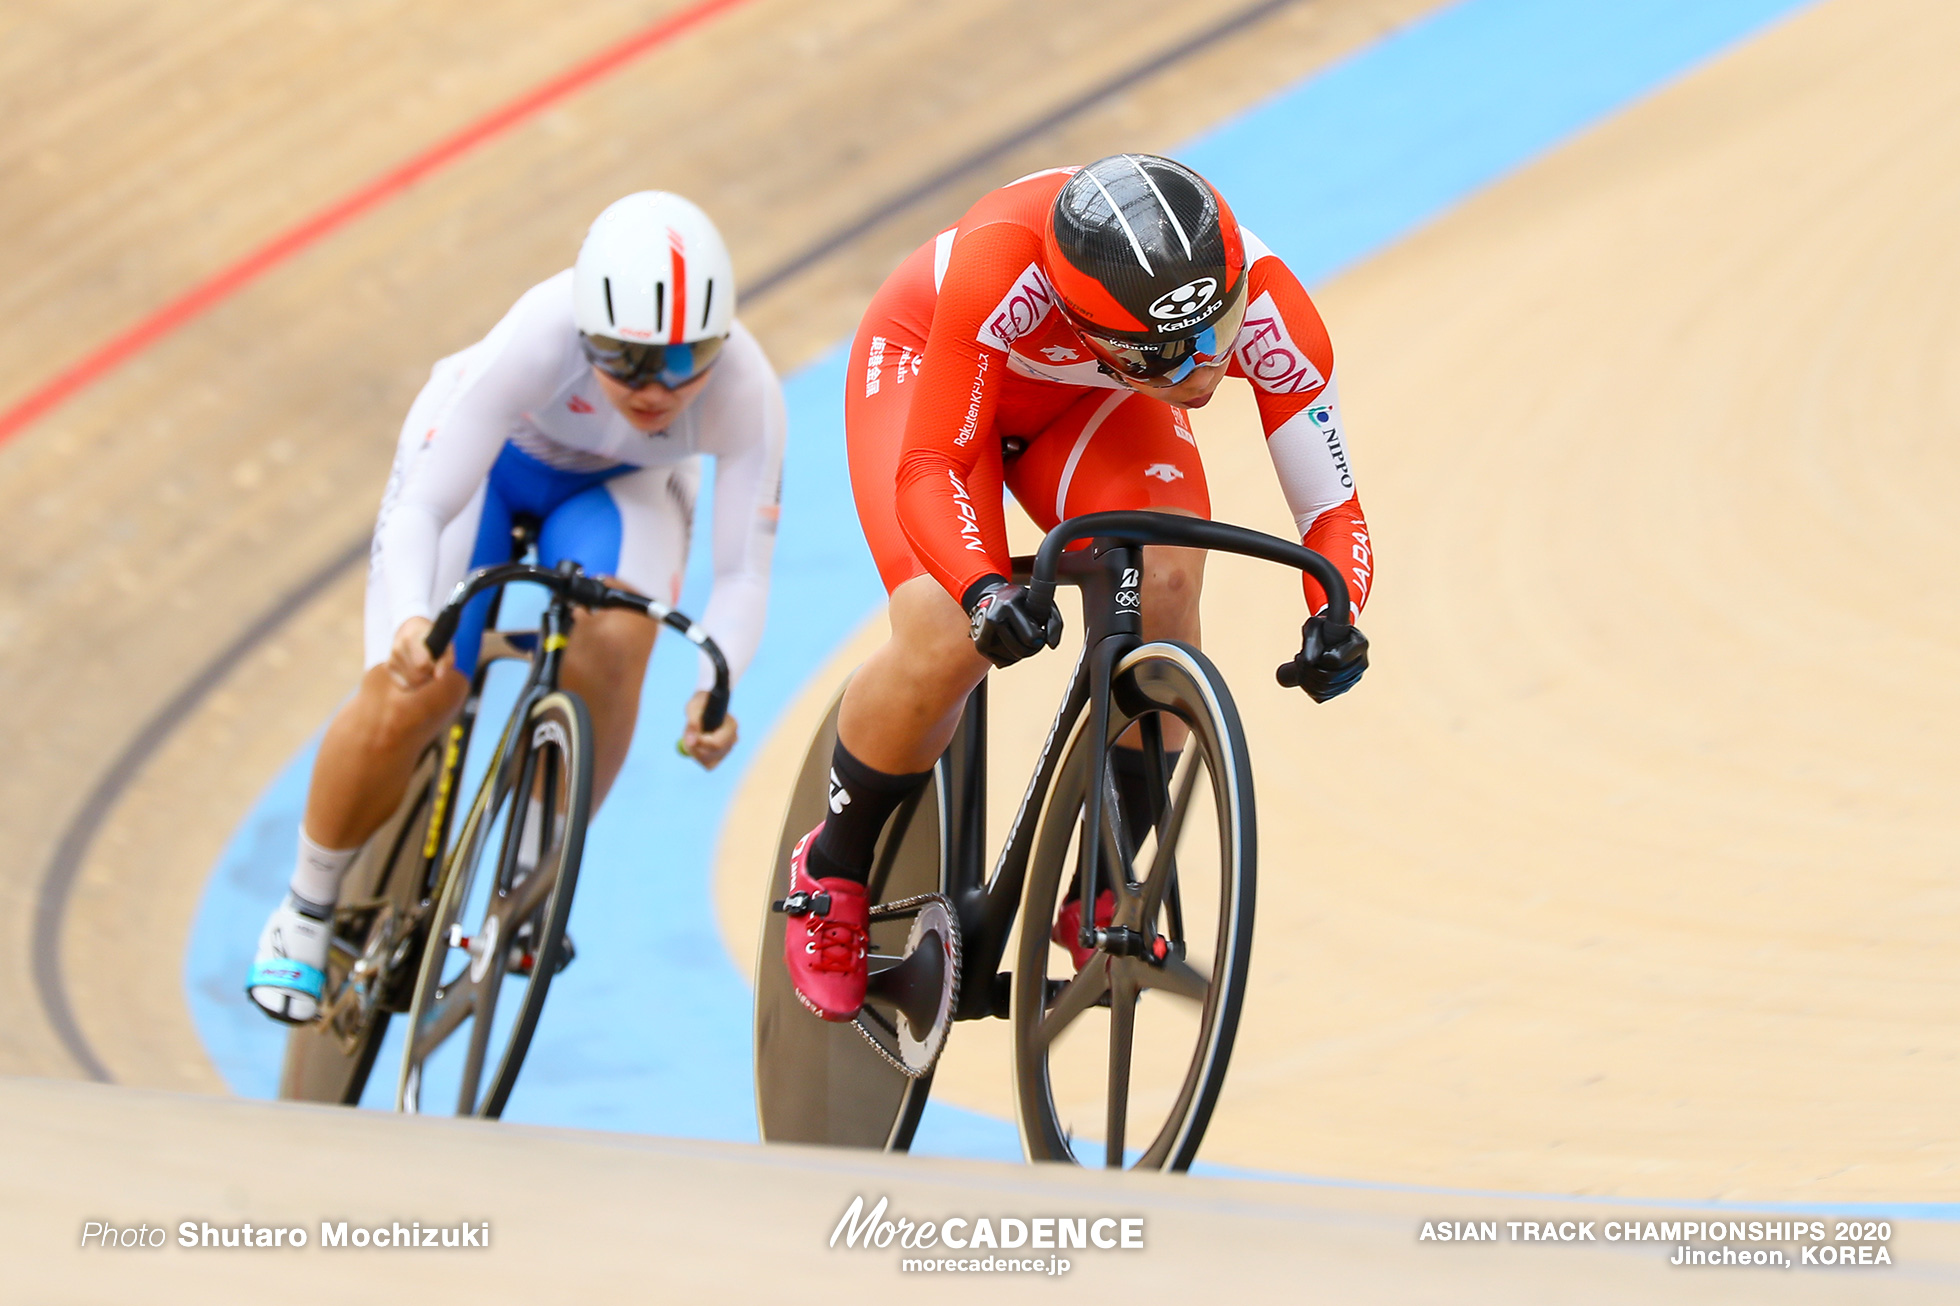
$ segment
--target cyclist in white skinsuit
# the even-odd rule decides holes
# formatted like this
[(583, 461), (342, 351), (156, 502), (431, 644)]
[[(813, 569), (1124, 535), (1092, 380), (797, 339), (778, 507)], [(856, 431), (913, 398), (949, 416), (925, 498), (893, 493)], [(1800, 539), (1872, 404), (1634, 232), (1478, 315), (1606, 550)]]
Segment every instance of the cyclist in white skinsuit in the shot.
[[(290, 891), (267, 920), (247, 982), (248, 994), (270, 1017), (299, 1024), (316, 1015), (338, 883), (361, 845), (397, 806), (415, 761), (460, 706), (476, 662), (489, 596), (473, 601), (442, 664), (429, 659), (423, 640), (449, 591), (472, 568), (508, 560), (513, 515), (537, 517), (539, 561), (550, 567), (567, 558), (621, 586), (672, 603), (679, 595), (703, 454), (715, 458), (712, 593), (701, 619), (739, 678), (761, 638), (778, 510), (786, 419), (779, 381), (757, 342), (733, 316), (734, 280), (720, 236), (701, 210), (675, 195), (643, 191), (611, 205), (590, 230), (576, 265), (528, 290), (484, 340), (438, 363), (404, 424), (374, 537), (366, 604), (366, 669), (360, 687), (331, 722), (315, 764)], [(657, 624), (631, 612), (582, 613), (564, 655), (563, 683), (586, 699), (594, 724), (594, 807), (602, 800), (626, 755)], [(736, 741), (734, 716), (712, 733), (699, 728), (713, 672), (707, 663), (686, 710), (682, 746), (705, 767), (717, 765)]]

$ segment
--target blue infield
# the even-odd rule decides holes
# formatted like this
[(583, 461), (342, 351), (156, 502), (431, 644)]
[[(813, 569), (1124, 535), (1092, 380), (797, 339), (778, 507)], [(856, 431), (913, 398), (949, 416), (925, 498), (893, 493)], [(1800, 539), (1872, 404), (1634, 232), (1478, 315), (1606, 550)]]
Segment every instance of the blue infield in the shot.
[[(718, 773), (704, 774), (672, 751), (680, 705), (695, 675), (691, 648), (667, 638), (651, 666), (637, 746), (606, 808), (592, 826), (571, 924), (580, 960), (558, 980), (506, 1118), (545, 1124), (753, 1141), (749, 989), (717, 933), (709, 880), (722, 819), (747, 762), (809, 675), (884, 599), (853, 514), (842, 441), (843, 346), (786, 379), (792, 435), (768, 635), (734, 702), (747, 741)], [(1464, 0), (1394, 34), (1175, 151), (1220, 187), (1241, 217), (1312, 286), (1408, 234), (1466, 197), (1804, 4), (1794, 0)], [(259, 926), (289, 874), (313, 747), (288, 763), (237, 830), (207, 884), (192, 931), (183, 977), (197, 1029), (226, 1083), (243, 1096), (274, 1096), (284, 1032), (255, 1013), (240, 989)], [(936, 1104), (928, 1109), (915, 1151), (1019, 1160), (1014, 1124)], [(707, 591), (707, 545), (698, 539), (682, 606), (697, 612)], [(398, 1046), (384, 1049), (368, 1101), (392, 1089)]]

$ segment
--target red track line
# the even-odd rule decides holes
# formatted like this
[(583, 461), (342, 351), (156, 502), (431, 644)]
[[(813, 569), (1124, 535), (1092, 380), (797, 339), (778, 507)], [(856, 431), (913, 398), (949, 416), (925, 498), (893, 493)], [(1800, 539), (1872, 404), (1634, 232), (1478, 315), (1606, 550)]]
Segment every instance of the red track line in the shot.
[(262, 275), (370, 209), (554, 103), (749, 0), (700, 0), (550, 79), (312, 215), (178, 296), (50, 379), (0, 415), (1, 443), (152, 345), (226, 299)]

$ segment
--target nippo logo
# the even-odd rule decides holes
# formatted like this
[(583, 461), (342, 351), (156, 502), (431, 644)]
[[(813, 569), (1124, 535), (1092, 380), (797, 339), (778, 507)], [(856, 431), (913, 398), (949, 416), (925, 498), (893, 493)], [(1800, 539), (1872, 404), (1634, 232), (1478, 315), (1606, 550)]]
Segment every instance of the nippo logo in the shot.
[(978, 337), (980, 343), (1005, 351), (1018, 339), (1027, 335), (1042, 323), (1054, 306), (1055, 294), (1041, 270), (1031, 262), (1023, 271), (1003, 298), (984, 319)]
[(1259, 388), (1273, 394), (1294, 395), (1318, 390), (1325, 385), (1325, 378), (1303, 349), (1293, 341), (1270, 293), (1263, 293), (1250, 305), (1234, 351), (1246, 376)]
[(1190, 316), (1199, 312), (1214, 299), (1217, 291), (1216, 278), (1203, 277), (1184, 284), (1158, 297), (1147, 309), (1151, 317), (1159, 321), (1168, 321)]

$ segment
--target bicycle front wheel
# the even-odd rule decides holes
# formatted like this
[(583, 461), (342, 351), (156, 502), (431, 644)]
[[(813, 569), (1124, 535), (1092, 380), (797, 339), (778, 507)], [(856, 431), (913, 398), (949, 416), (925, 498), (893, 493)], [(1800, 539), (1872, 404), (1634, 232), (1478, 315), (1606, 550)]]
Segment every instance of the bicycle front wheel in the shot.
[(455, 1085), (455, 1114), (495, 1118), (502, 1114), (528, 1049), (553, 976), (563, 963), (564, 932), (575, 887), (591, 803), (591, 726), (586, 706), (574, 693), (559, 690), (541, 697), (505, 737), (465, 822), (447, 867), (416, 987), (397, 1095), (398, 1110), (419, 1111), (424, 1098)]
[[(1235, 706), (1218, 672), (1201, 652), (1179, 643), (1152, 643), (1121, 659), (1113, 675), (1109, 729), (1093, 739), (1087, 712), (1076, 724), (1042, 811), (1024, 897), (1012, 1003), (1018, 1107), (1025, 1151), (1030, 1160), (1085, 1161), (1115, 1167), (1186, 1169), (1194, 1158), (1225, 1078), (1248, 973), (1254, 902), (1256, 839), (1249, 758)], [(1115, 900), (1106, 937), (1079, 972), (1049, 934), (1061, 906), (1075, 893), (1091, 851), (1100, 857), (1096, 880)], [(1127, 810), (1105, 760), (1119, 742), (1142, 747), (1144, 810)], [(1086, 829), (1090, 784), (1098, 772), (1106, 778), (1099, 830)]]

